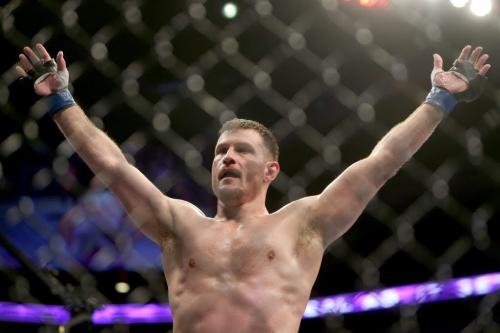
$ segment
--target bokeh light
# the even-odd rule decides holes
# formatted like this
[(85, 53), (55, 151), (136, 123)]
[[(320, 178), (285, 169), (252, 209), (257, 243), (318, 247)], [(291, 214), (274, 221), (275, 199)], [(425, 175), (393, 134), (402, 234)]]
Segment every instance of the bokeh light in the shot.
[(236, 17), (238, 13), (238, 9), (237, 5), (231, 2), (225, 3), (222, 10), (223, 16), (229, 19), (232, 19)]
[(472, 0), (470, 4), (470, 9), (472, 13), (478, 16), (484, 16), (488, 15), (491, 11), (492, 9), (492, 5), (493, 5), (491, 0)]

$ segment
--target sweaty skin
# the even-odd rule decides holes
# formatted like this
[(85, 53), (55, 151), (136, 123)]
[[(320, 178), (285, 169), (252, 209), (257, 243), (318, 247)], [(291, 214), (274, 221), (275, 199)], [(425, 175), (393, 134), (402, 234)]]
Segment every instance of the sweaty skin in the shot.
[[(134, 223), (161, 248), (170, 304), (174, 317), (174, 333), (233, 333), (297, 332), (313, 284), (318, 273), (323, 253), (327, 246), (345, 233), (354, 223), (381, 186), (398, 171), (429, 137), (443, 118), (443, 113), (431, 104), (422, 104), (406, 119), (390, 130), (375, 147), (371, 154), (350, 166), (319, 194), (300, 199), (271, 214), (266, 210), (265, 201), (268, 188), (279, 172), (279, 165), (271, 156), (258, 132), (249, 128), (222, 132), (216, 145), (212, 169), (212, 187), (217, 199), (217, 214), (210, 219), (190, 203), (165, 196), (148, 179), (126, 160), (118, 146), (102, 131), (93, 124), (77, 104), (55, 115), (54, 120), (75, 150), (102, 182), (111, 189), (120, 200)], [(434, 57), (434, 69), (431, 77), (432, 83), (455, 93), (468, 89), (468, 83), (458, 76), (442, 70), (442, 59), (437, 53)], [(58, 75), (50, 75), (35, 86), (35, 91), (45, 97), (59, 88), (68, 74), (63, 55), (60, 51), (57, 55)], [(48, 61), (51, 57), (41, 44), (37, 44), (37, 53), (27, 47), (23, 49), (17, 70), (23, 77), (41, 58)], [(481, 55), (483, 49), (466, 46), (459, 56), (459, 60), (471, 62), (483, 77), (491, 67), (486, 62), (488, 55)]]
[[(212, 170), (214, 192), (227, 199), (219, 204), (218, 213), (214, 219), (205, 217), (188, 204), (180, 203), (173, 211), (174, 220), (179, 219), (179, 230), (165, 239), (162, 245), (165, 274), (169, 287), (169, 300), (175, 319), (175, 330), (181, 332), (296, 332), (321, 262), (324, 246), (318, 233), (304, 225), (308, 212), (304, 200), (295, 202), (272, 214), (268, 213), (262, 205), (260, 209), (254, 204), (261, 201), (263, 193), (256, 176), (261, 175), (264, 148), (258, 133), (252, 130), (238, 130), (223, 133), (217, 146)], [(231, 211), (231, 198), (238, 208), (241, 200), (247, 207)], [(231, 170), (235, 176), (218, 179), (225, 170)]]
[(174, 332), (297, 332), (301, 318), (313, 284), (318, 272), (324, 248), (319, 237), (310, 230), (299, 232), (301, 223), (305, 218), (304, 213), (294, 209), (293, 205), (268, 216), (249, 216), (240, 221), (219, 221), (201, 216), (195, 211), (187, 207), (179, 209), (179, 213), (190, 221), (179, 236), (166, 239), (162, 245), (165, 274), (169, 288), (169, 302), (175, 319), (174, 324)]

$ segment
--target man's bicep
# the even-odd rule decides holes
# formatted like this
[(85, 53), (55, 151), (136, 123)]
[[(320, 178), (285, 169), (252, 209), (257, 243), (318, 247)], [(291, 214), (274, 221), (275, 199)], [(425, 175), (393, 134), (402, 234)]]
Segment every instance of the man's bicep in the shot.
[(108, 185), (123, 205), (127, 213), (136, 226), (150, 238), (158, 243), (162, 235), (166, 233), (172, 233), (174, 228), (171, 207), (173, 200), (165, 196), (149, 179), (133, 166), (127, 163), (117, 167), (114, 171), (113, 181)]
[(325, 189), (320, 195), (316, 196), (316, 201), (314, 204), (313, 222), (319, 231), (324, 240), (326, 246), (344, 234), (354, 223), (358, 218), (379, 189), (391, 175), (386, 172), (390, 162), (389, 160), (384, 160), (383, 156), (372, 155), (355, 163), (348, 168), (330, 184)]

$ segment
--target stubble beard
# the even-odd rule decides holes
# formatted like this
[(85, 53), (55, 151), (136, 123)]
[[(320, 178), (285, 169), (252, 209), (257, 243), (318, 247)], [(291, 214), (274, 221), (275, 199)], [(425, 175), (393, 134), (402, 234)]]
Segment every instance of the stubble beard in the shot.
[(242, 200), (244, 193), (242, 189), (238, 186), (232, 186), (234, 185), (228, 186), (220, 186), (219, 184), (219, 188), (217, 192), (217, 196), (218, 200), (225, 204), (233, 206), (239, 204)]

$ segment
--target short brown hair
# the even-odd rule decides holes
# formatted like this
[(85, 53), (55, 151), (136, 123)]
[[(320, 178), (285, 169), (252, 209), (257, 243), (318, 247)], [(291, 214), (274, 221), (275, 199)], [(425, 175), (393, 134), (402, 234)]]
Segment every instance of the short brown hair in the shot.
[(276, 139), (271, 130), (262, 124), (256, 121), (246, 119), (234, 118), (224, 123), (218, 132), (219, 136), (226, 131), (232, 131), (240, 129), (250, 129), (254, 130), (258, 132), (262, 138), (265, 146), (269, 151), (274, 160), (278, 162), (279, 152), (279, 147)]

